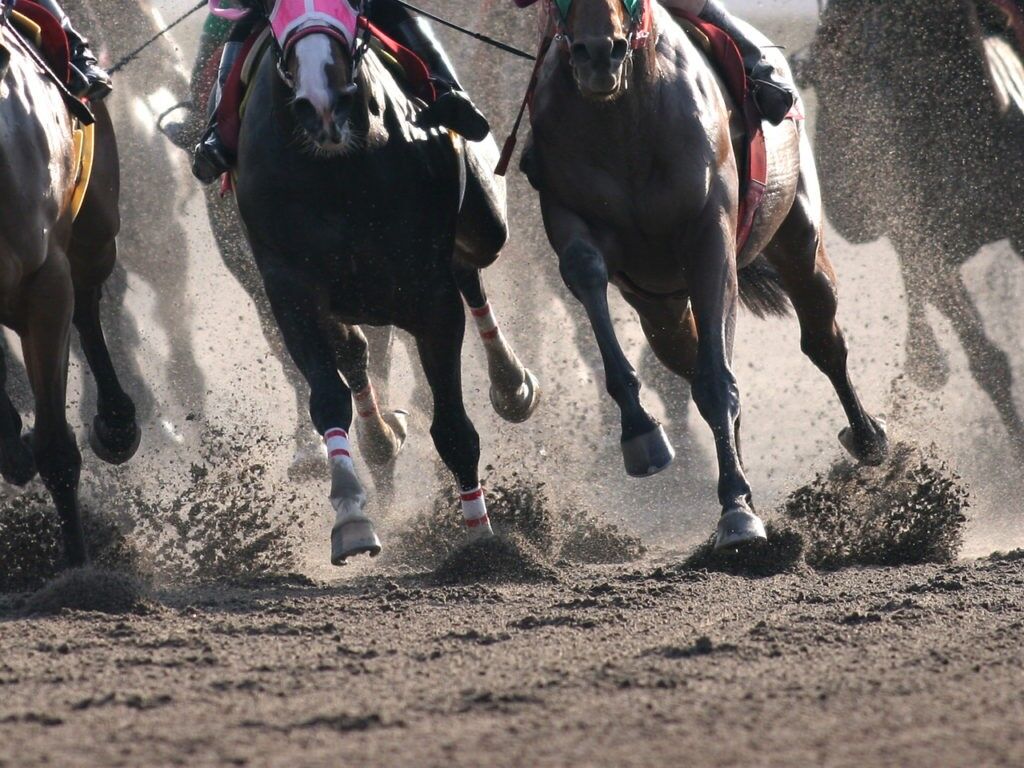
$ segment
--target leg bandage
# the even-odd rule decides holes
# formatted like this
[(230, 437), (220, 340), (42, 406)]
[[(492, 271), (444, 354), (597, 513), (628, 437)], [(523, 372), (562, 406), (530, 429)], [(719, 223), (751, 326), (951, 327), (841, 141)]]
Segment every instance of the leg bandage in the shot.
[(339, 428), (334, 428), (327, 430), (324, 434), (324, 439), (330, 461), (346, 464), (350, 467), (354, 467), (348, 434), (346, 430)]
[(495, 315), (488, 301), (482, 307), (476, 308), (471, 307), (470, 310), (473, 317), (482, 340), (487, 344), (499, 340), (500, 332)]
[(378, 405), (376, 395), (372, 383), (369, 383), (365, 388), (353, 394), (356, 406), (358, 416), (365, 419), (375, 417), (378, 412)]
[(461, 493), (461, 504), (466, 526), (469, 528), (476, 528), (482, 526), (486, 526), (489, 522), (484, 495), (482, 487), (478, 485), (476, 488)]

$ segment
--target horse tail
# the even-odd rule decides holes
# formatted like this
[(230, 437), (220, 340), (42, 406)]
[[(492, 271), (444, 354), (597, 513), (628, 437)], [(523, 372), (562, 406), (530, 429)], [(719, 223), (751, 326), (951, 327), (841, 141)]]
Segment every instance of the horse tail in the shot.
[(787, 295), (782, 286), (779, 274), (763, 255), (758, 255), (753, 262), (738, 272), (739, 293), (742, 304), (756, 316), (762, 318), (769, 316), (785, 316), (789, 314), (791, 306)]

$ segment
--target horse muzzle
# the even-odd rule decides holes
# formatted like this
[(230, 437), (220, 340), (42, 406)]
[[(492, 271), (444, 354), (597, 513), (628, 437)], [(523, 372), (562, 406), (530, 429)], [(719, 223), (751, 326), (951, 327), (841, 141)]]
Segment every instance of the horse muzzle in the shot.
[(354, 102), (357, 87), (353, 84), (334, 93), (329, 100), (316, 99), (302, 94), (297, 94), (292, 104), (293, 114), (299, 126), (309, 139), (319, 148), (326, 151), (337, 151), (346, 149), (351, 132), (348, 125)]
[(625, 37), (593, 37), (574, 40), (570, 48), (570, 57), (576, 82), (581, 94), (586, 98), (602, 101), (612, 100), (623, 92), (627, 74), (626, 64), (629, 54), (629, 43)]

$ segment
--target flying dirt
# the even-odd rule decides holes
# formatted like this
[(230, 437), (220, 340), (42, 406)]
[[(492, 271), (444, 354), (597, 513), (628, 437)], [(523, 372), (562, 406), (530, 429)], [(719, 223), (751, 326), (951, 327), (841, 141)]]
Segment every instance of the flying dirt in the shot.
[[(514, 166), (507, 179), (511, 240), (484, 276), (505, 334), (540, 382), (544, 397), (529, 423), (507, 424), (491, 409), (485, 349), (468, 332), (462, 368), (466, 407), (482, 438), (481, 478), (497, 539), (465, 545), (458, 495), (430, 440), (430, 405), (411, 339), (400, 333), (370, 353), (389, 357), (378, 390), (382, 410), (409, 410), (407, 443), (390, 478), (363, 472), (383, 553), (331, 567), (330, 473), (306, 414), (308, 389), (286, 357), (230, 199), (200, 186), (189, 172), (189, 157), (159, 131), (191, 96), (189, 80), (205, 11), (163, 36), (117, 74), (108, 104), (117, 133), (123, 176), (119, 265), (104, 290), (103, 319), (110, 350), (144, 433), (139, 453), (124, 466), (105, 466), (87, 448), (97, 396), (80, 350), (73, 345), (67, 415), (84, 454), (80, 496), (91, 567), (62, 573), (60, 525), (42, 484), (0, 487), (0, 766), (83, 765), (647, 766), (654, 765), (1024, 765), (1024, 651), (1024, 528), (1020, 525), (1024, 475), (999, 411), (977, 382), (956, 330), (937, 309), (921, 308), (948, 363), (946, 382), (926, 390), (905, 374), (909, 317), (900, 259), (886, 238), (854, 246), (828, 227), (825, 242), (839, 277), (839, 317), (850, 343), (849, 365), (865, 405), (888, 423), (892, 456), (880, 467), (855, 466), (835, 438), (845, 423), (831, 386), (801, 353), (797, 320), (739, 315), (734, 366), (743, 400), (743, 459), (770, 540), (738, 557), (715, 552), (708, 536), (718, 518), (715, 442), (680, 379), (658, 369), (632, 309), (615, 295), (610, 308), (622, 346), (644, 383), (641, 397), (676, 449), (675, 463), (653, 478), (633, 479), (624, 474), (617, 421), (586, 314), (563, 285), (532, 188)], [(985, 246), (958, 271), (992, 342), (1007, 354), (1021, 402), (1024, 265), (1005, 239)], [(438, 27), (466, 89), (489, 118), (499, 145), (514, 122), (532, 65)], [(110, 65), (195, 4), (186, 0), (68, 0), (102, 62)], [(423, 7), (526, 50), (536, 50), (542, 30), (538, 14), (503, 0), (422, 0)], [(728, 5), (793, 55), (811, 43), (819, 10), (812, 0), (736, 1)], [(17, 338), (7, 333), (8, 392), (28, 425), (34, 420)], [(808, 89), (806, 131), (815, 138), (816, 93)]]

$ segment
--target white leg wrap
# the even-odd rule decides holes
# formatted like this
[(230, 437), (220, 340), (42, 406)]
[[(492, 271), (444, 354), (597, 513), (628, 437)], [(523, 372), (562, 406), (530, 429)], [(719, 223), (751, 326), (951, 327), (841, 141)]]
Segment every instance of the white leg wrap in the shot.
[(373, 418), (378, 415), (378, 404), (375, 391), (371, 382), (365, 388), (353, 394), (356, 406), (357, 415), (362, 419), (368, 419)]
[(489, 525), (489, 521), (482, 487), (478, 485), (475, 489), (461, 492), (461, 504), (465, 522), (468, 528), (473, 529)]
[(332, 464), (338, 462), (346, 465), (354, 469), (354, 465), (352, 459), (351, 447), (347, 431), (341, 428), (330, 428), (324, 434), (324, 440), (327, 450), (329, 459)]
[(496, 317), (488, 301), (481, 308), (469, 308), (476, 324), (479, 334), (485, 345), (500, 343), (501, 338), (501, 332), (497, 323)]

